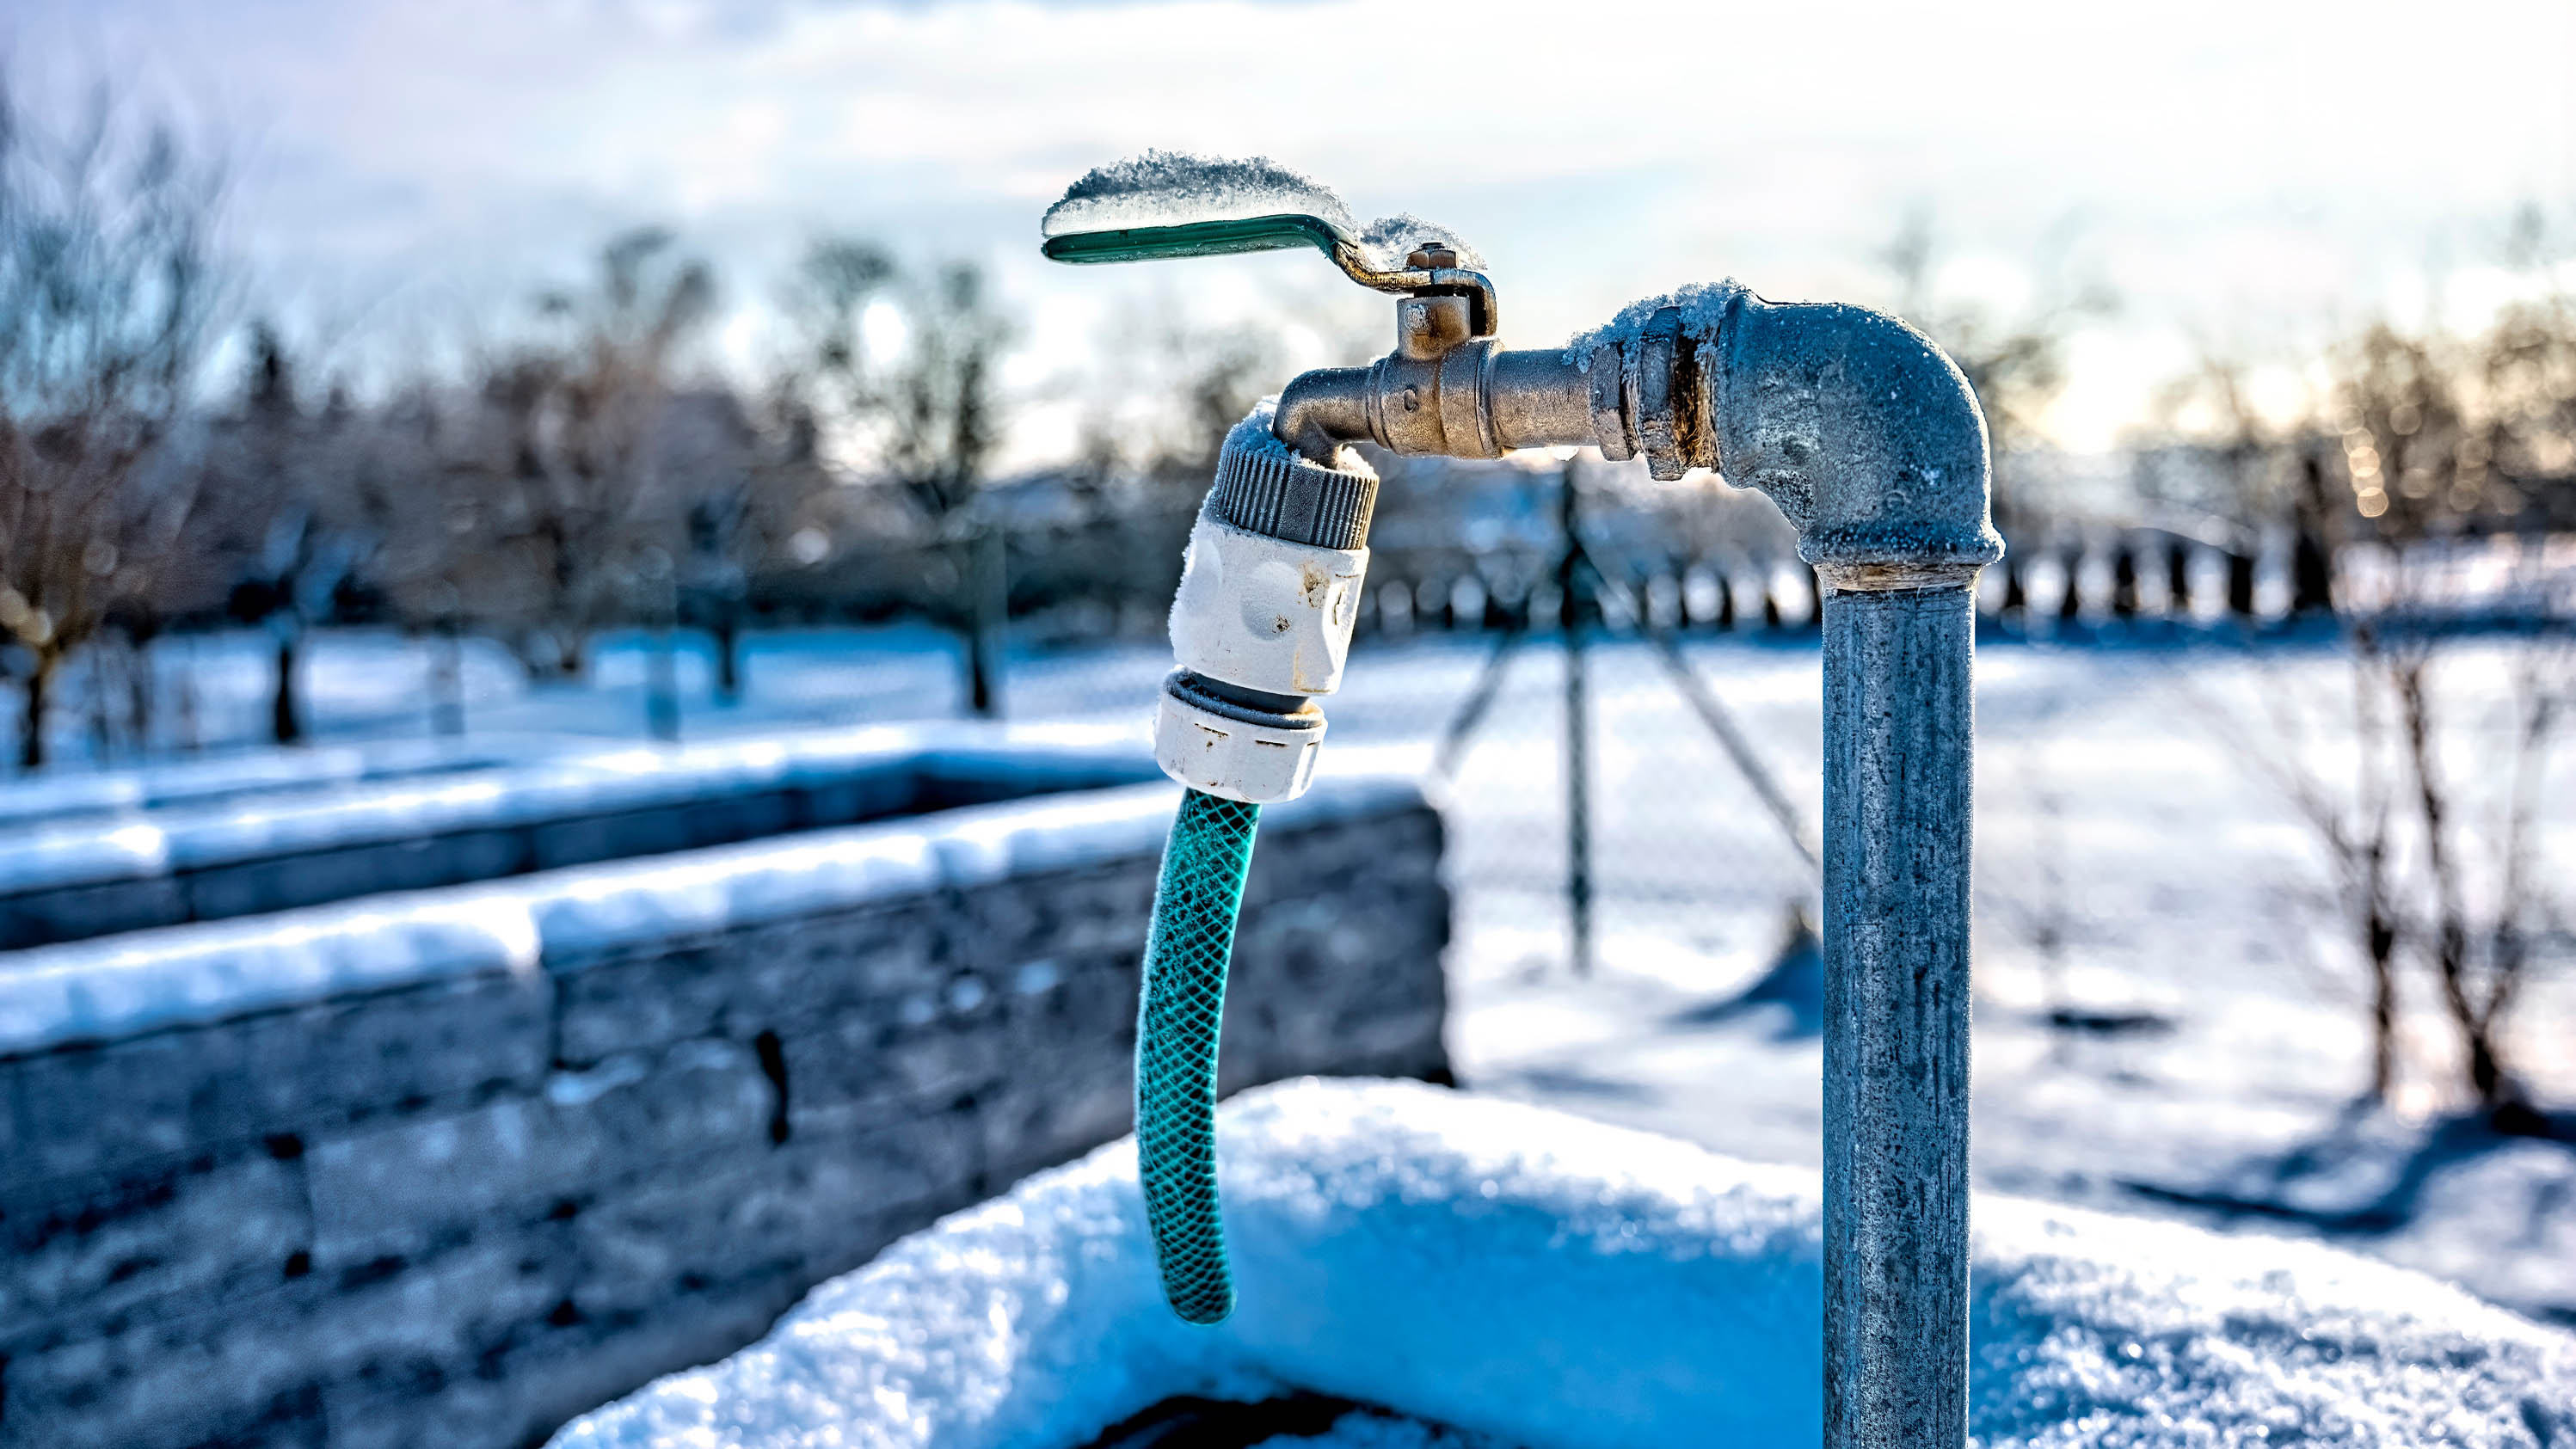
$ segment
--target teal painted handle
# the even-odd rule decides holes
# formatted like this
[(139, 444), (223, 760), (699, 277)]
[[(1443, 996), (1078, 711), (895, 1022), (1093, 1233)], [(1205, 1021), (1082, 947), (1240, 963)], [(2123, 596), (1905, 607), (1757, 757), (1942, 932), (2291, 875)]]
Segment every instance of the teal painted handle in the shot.
[(1136, 1064), (1136, 1121), (1140, 1176), (1165, 1295), (1176, 1315), (1193, 1324), (1216, 1324), (1232, 1313), (1234, 1296), (1219, 1210), (1213, 1135), (1220, 1029), (1231, 946), (1261, 807), (1190, 790), (1185, 792), (1167, 844), (1145, 957)]

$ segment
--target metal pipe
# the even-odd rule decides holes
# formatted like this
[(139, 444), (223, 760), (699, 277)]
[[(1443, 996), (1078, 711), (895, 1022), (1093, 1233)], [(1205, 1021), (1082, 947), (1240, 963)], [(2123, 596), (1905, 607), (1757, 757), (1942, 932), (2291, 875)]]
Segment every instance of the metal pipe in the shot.
[(1955, 366), (1918, 332), (1884, 315), (1838, 304), (1774, 305), (1739, 296), (1718, 317), (1709, 385), (1713, 441), (1731, 481), (1764, 489), (1800, 531), (1800, 555), (1815, 567), (1823, 593), (1825, 708), (1825, 1444), (1831, 1449), (1960, 1449), (1966, 1436), (1973, 601), (1976, 573), (2003, 551), (1990, 522), (1987, 432), (1973, 392)]
[(1830, 592), (1824, 601), (1824, 941), (1825, 1437), (1832, 1449), (1956, 1449), (1966, 1434), (1969, 1055), (1969, 919), (1972, 590), (1952, 584), (1917, 589)]
[(1300, 374), (1283, 389), (1272, 419), (1272, 435), (1318, 466), (1332, 467), (1341, 444), (1372, 440), (1366, 397), (1372, 368), (1325, 368)]
[(1564, 348), (1505, 352), (1478, 338), (1430, 355), (1391, 354), (1369, 368), (1327, 368), (1302, 373), (1284, 388), (1272, 420), (1273, 435), (1308, 458), (1327, 465), (1340, 444), (1366, 442), (1406, 455), (1496, 457), (1513, 448), (1599, 444), (1616, 457), (1628, 456), (1617, 437), (1603, 438), (1587, 379)]
[[(1372, 368), (1301, 377), (1283, 398), (1278, 436), (1319, 459), (1303, 440), (1373, 441), (1396, 452), (1492, 456), (1506, 447), (1595, 443), (1610, 457), (1644, 456), (1658, 479), (1706, 466), (1768, 494), (1795, 528), (1823, 595), (1825, 706), (1826, 1445), (1831, 1449), (1960, 1449), (1966, 1437), (1972, 595), (1977, 572), (2003, 552), (1990, 520), (1986, 424), (1965, 378), (1926, 338), (1892, 317), (1840, 304), (1772, 304), (1739, 290), (1715, 289), (1622, 315), (1626, 322), (1564, 351), (1505, 353), (1479, 337), (1438, 349), (1407, 340)], [(1457, 321), (1426, 309), (1421, 335)], [(1581, 687), (1571, 647), (1568, 686)]]

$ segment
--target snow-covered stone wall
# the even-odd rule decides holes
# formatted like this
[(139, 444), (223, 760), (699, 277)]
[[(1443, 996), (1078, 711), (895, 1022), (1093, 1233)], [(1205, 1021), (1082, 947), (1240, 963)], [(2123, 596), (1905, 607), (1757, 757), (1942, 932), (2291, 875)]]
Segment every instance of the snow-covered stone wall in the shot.
[(389, 891), (426, 889), (599, 861), (697, 848), (998, 799), (1159, 779), (1146, 754), (1121, 731), (1062, 726), (943, 725), (824, 731), (677, 746), (521, 746), (514, 764), (460, 751), (416, 761), (345, 751), (317, 756), (310, 778), (233, 767), (76, 779), (34, 788), (19, 817), (0, 817), (11, 847), (0, 859), (0, 950), (93, 938), (117, 932), (267, 913)]
[[(891, 822), (19, 952), (0, 982), (0, 1445), (516, 1446), (604, 1399), (751, 1341), (813, 1284), (865, 1262), (882, 1244), (1126, 1130), (1137, 963), (1173, 788), (1150, 784), (957, 809)], [(1266, 814), (1238, 941), (1224, 1048), (1230, 1088), (1305, 1073), (1441, 1076), (1447, 901), (1438, 873), (1441, 823), (1409, 781), (1359, 776)]]

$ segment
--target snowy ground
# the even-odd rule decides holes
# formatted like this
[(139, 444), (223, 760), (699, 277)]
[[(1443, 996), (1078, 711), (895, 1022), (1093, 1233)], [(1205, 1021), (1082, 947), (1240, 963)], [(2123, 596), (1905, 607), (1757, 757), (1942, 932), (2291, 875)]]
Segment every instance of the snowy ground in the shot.
[[(1239, 1308), (1214, 1330), (1182, 1324), (1160, 1305), (1129, 1140), (941, 1222), (815, 1292), (760, 1342), (717, 1365), (671, 1376), (564, 1429), (556, 1449), (763, 1449), (856, 1444), (944, 1449), (1057, 1449), (1179, 1394), (1259, 1400), (1289, 1390), (1320, 1392), (1420, 1417), (1415, 1423), (1351, 1416), (1328, 1437), (1276, 1441), (1309, 1449), (1622, 1449), (1638, 1445), (1721, 1444), (1757, 1449), (1816, 1443), (1823, 1400), (1820, 1205), (1815, 1174), (1742, 1162), (1555, 1112), (1413, 1084), (1307, 1081), (1246, 1093), (1223, 1113), (1218, 1146)], [(2546, 1449), (2576, 1430), (2576, 1341), (2415, 1275), (2310, 1245), (2259, 1243), (1998, 1196), (1981, 1199), (1973, 1241), (1969, 1429), (1988, 1449), (2156, 1449), (2291, 1442), (2376, 1449), (2444, 1443), (2479, 1449)]]
[[(2329, 712), (2347, 697), (2342, 661), (2322, 645), (2061, 648), (2003, 643), (1981, 652), (1976, 1166), (1981, 1187), (2254, 1231), (2314, 1236), (2440, 1274), (2520, 1310), (2576, 1324), (2576, 1146), (2494, 1138), (2462, 1124), (2453, 1050), (2422, 972), (2414, 971), (2401, 1088), (2388, 1111), (2350, 1110), (2367, 1068), (2360, 971), (2310, 836), (2246, 757), (2282, 741), (2258, 697), (2287, 698)], [(1812, 1165), (1819, 1123), (1814, 1011), (1793, 988), (1767, 1004), (1738, 999), (1772, 965), (1787, 910), (1809, 894), (1805, 868), (1639, 645), (1594, 650), (1597, 966), (1587, 980), (1567, 968), (1558, 656), (1544, 648), (1522, 656), (1448, 792), (1460, 902), (1452, 1050), (1472, 1088), (1670, 1134), (1751, 1159)], [(712, 705), (702, 655), (682, 653), (683, 729), (691, 737), (822, 723), (943, 717), (959, 707), (954, 655), (936, 634), (903, 629), (757, 638), (741, 705)], [(1484, 639), (1363, 640), (1332, 716), (1327, 768), (1421, 763), (1484, 660)], [(1810, 812), (1817, 787), (1818, 664), (1813, 645), (1740, 636), (1693, 646), (1695, 660)], [(645, 644), (611, 639), (589, 687), (530, 690), (495, 649), (468, 654), (466, 719), (475, 733), (637, 735), (644, 729)], [(430, 727), (425, 656), (391, 638), (343, 635), (318, 641), (305, 691), (324, 738), (420, 734)], [(1142, 645), (1017, 658), (1005, 694), (1014, 718), (1142, 719), (1168, 656)], [(193, 641), (160, 662), (192, 678), (191, 727), (206, 741), (249, 739), (266, 716), (262, 639)], [(2576, 1107), (2576, 975), (2562, 961), (2532, 987), (2509, 1045), (2545, 1106)], [(2453, 689), (2459, 767), (2474, 772), (2502, 695), (2491, 653), (2473, 650)], [(2576, 880), (2576, 765), (2563, 760), (2541, 795), (2553, 813), (2552, 879)]]

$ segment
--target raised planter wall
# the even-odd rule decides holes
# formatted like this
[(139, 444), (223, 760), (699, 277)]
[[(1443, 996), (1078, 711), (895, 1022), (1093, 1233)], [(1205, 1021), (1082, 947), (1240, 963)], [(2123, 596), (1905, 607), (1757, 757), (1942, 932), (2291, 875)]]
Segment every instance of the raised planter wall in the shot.
[[(0, 976), (0, 1445), (506, 1449), (660, 1373), (718, 1357), (751, 1340), (812, 1284), (859, 1264), (893, 1238), (1127, 1130), (1138, 961), (1173, 789), (1154, 784), (947, 811), (908, 820), (22, 952)], [(1238, 940), (1224, 1047), (1228, 1089), (1305, 1073), (1443, 1076), (1441, 823), (1409, 782), (1359, 777), (1266, 813)]]
[(277, 788), (254, 775), (227, 792), (214, 788), (247, 770), (115, 791), (112, 779), (55, 794), (134, 799), (124, 811), (0, 822), (10, 838), (0, 861), (0, 951), (170, 925), (242, 917), (388, 892), (439, 887), (608, 860), (679, 851), (990, 801), (1160, 778), (1136, 747), (1101, 729), (947, 725), (834, 731), (670, 747), (555, 748), (543, 759), (510, 767), (458, 767), (403, 770), (351, 752), (347, 778), (326, 777), (330, 790)]

